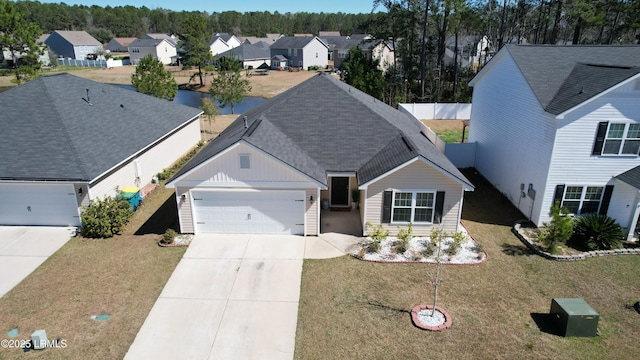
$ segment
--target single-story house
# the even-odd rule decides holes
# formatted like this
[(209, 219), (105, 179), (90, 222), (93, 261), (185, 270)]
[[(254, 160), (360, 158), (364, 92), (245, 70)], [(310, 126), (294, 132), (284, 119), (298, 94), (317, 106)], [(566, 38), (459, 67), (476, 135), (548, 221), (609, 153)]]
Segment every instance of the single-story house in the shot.
[(353, 202), (359, 202), (359, 215), (365, 233), (368, 224), (379, 225), (395, 233), (399, 227), (412, 223), (415, 234), (427, 235), (434, 226), (451, 232), (459, 229), (464, 192), (473, 190), (473, 184), (425, 137), (424, 124), (327, 74), (319, 74), (248, 111), (237, 119), (168, 181), (166, 186), (175, 190), (181, 233), (265, 233), (319, 235), (323, 207), (338, 210), (348, 209)]
[(200, 139), (199, 110), (118, 87), (101, 83), (63, 73), (39, 78), (0, 93), (0, 154), (0, 225), (81, 226), (80, 212), (91, 200), (116, 195), (118, 190), (130, 186), (141, 187), (151, 182), (154, 176), (190, 150)]
[(128, 48), (132, 42), (136, 40), (138, 38), (132, 37), (126, 37), (122, 38), (114, 38), (109, 41), (105, 47), (105, 49), (111, 52), (128, 52)]
[(133, 65), (137, 65), (142, 58), (148, 55), (152, 55), (152, 57), (166, 65), (173, 63), (177, 61), (177, 49), (175, 43), (167, 39), (136, 39), (130, 44), (128, 49), (130, 60)]
[(70, 31), (56, 30), (48, 36), (44, 43), (49, 47), (49, 49), (57, 55), (65, 58), (69, 58), (79, 60), (85, 60), (89, 54), (95, 54), (103, 50), (102, 44), (85, 31)]
[(258, 45), (255, 45), (244, 43), (239, 46), (219, 54), (218, 57), (232, 57), (242, 62), (243, 68), (246, 69), (251, 68), (255, 69), (264, 64), (269, 68), (271, 63), (270, 52), (269, 48)]

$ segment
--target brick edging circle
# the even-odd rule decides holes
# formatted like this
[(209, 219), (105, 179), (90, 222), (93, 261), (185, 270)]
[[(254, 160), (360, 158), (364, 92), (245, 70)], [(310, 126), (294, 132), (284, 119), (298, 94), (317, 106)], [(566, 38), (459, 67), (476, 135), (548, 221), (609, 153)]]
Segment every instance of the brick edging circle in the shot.
[(431, 326), (423, 324), (419, 321), (418, 317), (418, 313), (422, 310), (429, 310), (434, 308), (433, 305), (421, 304), (416, 306), (412, 309), (411, 314), (412, 321), (416, 327), (426, 330), (435, 331), (439, 331), (451, 327), (452, 323), (452, 319), (448, 312), (439, 306), (435, 306), (435, 310), (439, 311), (445, 318), (445, 323), (435, 326)]
[(599, 257), (601, 256), (634, 254), (636, 255), (640, 254), (640, 248), (628, 249), (602, 250), (595, 250), (572, 255), (556, 255), (548, 253), (532, 242), (533, 241), (521, 231), (522, 227), (521, 223), (528, 222), (528, 220), (521, 219), (516, 221), (511, 231), (519, 238), (519, 240), (523, 243), (530, 249), (537, 254), (547, 259), (561, 261), (574, 261), (583, 260), (590, 257)]

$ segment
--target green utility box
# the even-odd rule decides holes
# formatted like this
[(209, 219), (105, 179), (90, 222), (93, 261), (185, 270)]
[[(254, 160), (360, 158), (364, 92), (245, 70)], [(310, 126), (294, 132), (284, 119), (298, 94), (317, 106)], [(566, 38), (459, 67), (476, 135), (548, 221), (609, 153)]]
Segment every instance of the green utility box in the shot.
[(566, 337), (593, 337), (597, 335), (597, 327), (599, 319), (599, 314), (592, 308), (581, 298), (554, 298), (551, 303), (550, 314), (553, 315), (555, 327), (559, 330), (559, 335)]

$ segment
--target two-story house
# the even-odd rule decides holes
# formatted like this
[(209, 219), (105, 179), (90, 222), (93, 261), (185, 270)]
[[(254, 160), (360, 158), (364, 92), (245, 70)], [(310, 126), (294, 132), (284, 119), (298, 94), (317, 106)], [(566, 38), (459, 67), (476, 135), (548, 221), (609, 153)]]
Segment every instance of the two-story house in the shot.
[(177, 48), (176, 43), (166, 39), (137, 39), (130, 43), (128, 49), (130, 60), (133, 65), (137, 65), (142, 58), (150, 54), (155, 59), (166, 65), (177, 62)]
[(625, 230), (629, 238), (635, 236), (640, 207), (640, 46), (531, 46), (505, 45), (469, 84), (474, 88), (469, 141), (477, 142), (475, 168), (483, 175), (533, 222), (538, 225), (550, 220), (549, 211), (554, 202), (558, 202), (576, 215), (592, 212), (605, 214), (615, 219)]
[(211, 41), (209, 45), (211, 52), (214, 56), (220, 54), (229, 50), (237, 47), (241, 45), (241, 41), (234, 35), (227, 33), (217, 33), (213, 35), (213, 36)]
[(68, 31), (56, 30), (45, 40), (45, 44), (57, 55), (61, 57), (81, 60), (85, 60), (89, 54), (96, 54), (103, 50), (102, 44), (85, 31)]
[(321, 40), (317, 37), (311, 36), (286, 36), (281, 38), (271, 45), (271, 57), (281, 58), (283, 57), (287, 59), (288, 66), (295, 67), (300, 67), (307, 70), (310, 66), (318, 66), (324, 68), (328, 65), (328, 46)]

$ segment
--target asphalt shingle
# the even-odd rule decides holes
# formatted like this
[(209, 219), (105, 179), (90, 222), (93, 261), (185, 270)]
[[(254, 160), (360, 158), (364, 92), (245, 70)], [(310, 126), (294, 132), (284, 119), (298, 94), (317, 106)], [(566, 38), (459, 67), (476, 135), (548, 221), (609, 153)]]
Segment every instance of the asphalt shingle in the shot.
[(63, 73), (39, 78), (0, 94), (1, 109), (0, 118), (0, 180), (71, 180), (94, 181), (102, 174), (192, 121), (202, 112), (198, 109), (174, 103), (110, 85), (104, 84)]

